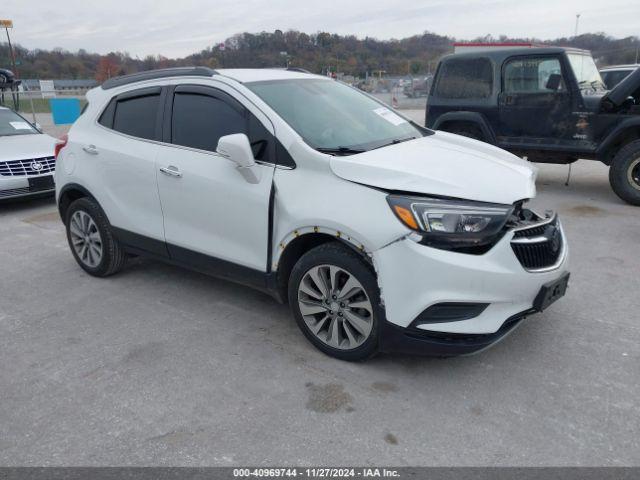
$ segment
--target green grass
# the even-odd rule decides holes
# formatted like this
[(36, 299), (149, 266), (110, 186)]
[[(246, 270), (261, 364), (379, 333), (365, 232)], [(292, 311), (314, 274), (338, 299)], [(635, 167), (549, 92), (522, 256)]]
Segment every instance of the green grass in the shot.
[[(49, 105), (49, 99), (37, 98), (29, 99), (21, 96), (19, 100), (19, 109), (16, 109), (13, 100), (10, 95), (5, 95), (5, 101), (2, 105), (18, 111), (24, 115), (31, 114), (32, 110), (31, 102), (33, 102), (33, 110), (36, 113), (50, 113), (51, 111)], [(86, 99), (80, 98), (80, 105), (82, 109), (87, 102)], [(74, 97), (56, 97), (59, 98), (76, 98)]]

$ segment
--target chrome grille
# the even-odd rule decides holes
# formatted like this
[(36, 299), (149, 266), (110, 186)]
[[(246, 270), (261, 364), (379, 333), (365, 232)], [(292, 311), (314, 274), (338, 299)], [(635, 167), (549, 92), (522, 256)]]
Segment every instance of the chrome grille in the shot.
[(10, 189), (4, 190), (0, 190), (0, 198), (10, 197), (24, 195), (31, 193), (29, 187), (25, 187), (23, 188)]
[(7, 161), (0, 161), (0, 176), (31, 176), (51, 173), (55, 171), (55, 157), (43, 157), (39, 158)]
[(557, 217), (553, 218), (540, 224), (534, 225), (528, 228), (519, 229), (515, 232), (511, 242), (512, 248), (516, 256), (524, 268), (530, 271), (537, 271), (551, 268), (556, 265), (561, 256), (564, 249), (563, 238)]

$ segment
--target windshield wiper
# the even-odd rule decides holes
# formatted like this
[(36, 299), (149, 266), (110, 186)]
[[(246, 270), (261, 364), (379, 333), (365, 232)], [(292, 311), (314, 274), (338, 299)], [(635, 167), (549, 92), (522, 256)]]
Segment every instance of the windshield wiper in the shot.
[(419, 137), (407, 137), (409, 138), (398, 139), (394, 139), (391, 141), (382, 145), (378, 146), (373, 149), (376, 149), (383, 148), (388, 146), (393, 145), (412, 140), (413, 140)]
[(367, 150), (341, 146), (337, 147), (320, 147), (315, 149), (318, 151), (324, 153), (336, 155), (348, 155), (362, 153)]
[(343, 146), (327, 148), (322, 147), (316, 148), (316, 150), (325, 153), (336, 155), (348, 155), (362, 153), (368, 151), (377, 149), (396, 144), (404, 142), (418, 138), (419, 137), (410, 137), (406, 138), (402, 138), (394, 139), (386, 143), (367, 150), (367, 149), (349, 147)]

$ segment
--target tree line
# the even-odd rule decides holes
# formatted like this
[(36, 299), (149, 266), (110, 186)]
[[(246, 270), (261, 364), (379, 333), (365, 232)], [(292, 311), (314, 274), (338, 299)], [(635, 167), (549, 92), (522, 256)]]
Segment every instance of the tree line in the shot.
[[(14, 46), (21, 78), (64, 79), (94, 78), (101, 82), (110, 77), (151, 69), (175, 66), (198, 65), (215, 68), (270, 67), (290, 66), (303, 68), (316, 73), (339, 72), (360, 77), (382, 74), (395, 75), (421, 75), (433, 72), (440, 56), (452, 51), (455, 38), (427, 32), (397, 40), (380, 40), (370, 37), (360, 38), (353, 35), (341, 35), (324, 32), (309, 34), (302, 32), (277, 30), (273, 32), (245, 33), (234, 35), (221, 44), (209, 46), (197, 53), (176, 59), (150, 55), (141, 59), (124, 52), (114, 52), (104, 55), (88, 52), (83, 49), (73, 52), (57, 48), (52, 50), (30, 49)], [(475, 42), (532, 42), (551, 45), (568, 46), (590, 50), (600, 66), (637, 62), (640, 43), (639, 37), (614, 38), (603, 33), (587, 33), (575, 37), (541, 41), (533, 39), (486, 36), (469, 40)], [(0, 68), (11, 68), (10, 52), (6, 43), (0, 43)]]

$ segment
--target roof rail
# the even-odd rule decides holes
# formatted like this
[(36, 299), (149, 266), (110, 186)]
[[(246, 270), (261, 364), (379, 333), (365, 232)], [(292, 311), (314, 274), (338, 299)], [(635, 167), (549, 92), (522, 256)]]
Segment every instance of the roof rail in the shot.
[(305, 69), (298, 67), (287, 67), (286, 70), (289, 71), (303, 73), (311, 74), (311, 72)]
[(216, 71), (207, 67), (177, 67), (175, 68), (169, 68), (152, 70), (126, 75), (116, 77), (106, 80), (102, 85), (102, 89), (106, 90), (117, 87), (146, 80), (152, 80), (162, 78), (180, 76), (195, 76), (210, 77), (217, 74)]

